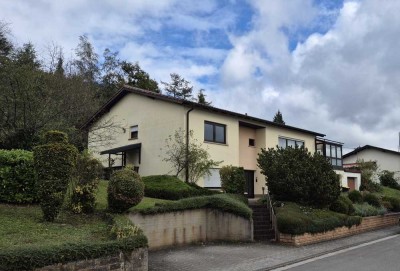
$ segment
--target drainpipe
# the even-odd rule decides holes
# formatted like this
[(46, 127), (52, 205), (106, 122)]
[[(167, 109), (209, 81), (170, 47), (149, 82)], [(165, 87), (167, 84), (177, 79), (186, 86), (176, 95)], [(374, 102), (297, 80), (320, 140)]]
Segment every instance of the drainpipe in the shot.
[(186, 157), (185, 170), (186, 172), (185, 177), (185, 181), (188, 182), (189, 182), (189, 166), (188, 162), (189, 158), (189, 138), (190, 134), (189, 125), (189, 115), (192, 110), (194, 110), (193, 106), (192, 108), (187, 111), (186, 116)]

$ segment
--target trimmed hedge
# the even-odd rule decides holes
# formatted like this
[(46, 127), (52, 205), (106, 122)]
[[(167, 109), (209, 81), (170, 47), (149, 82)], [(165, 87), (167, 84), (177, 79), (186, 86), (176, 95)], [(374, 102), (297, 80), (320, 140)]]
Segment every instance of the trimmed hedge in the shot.
[(155, 175), (151, 176), (142, 177), (142, 181), (144, 182), (145, 186), (144, 194), (147, 197), (163, 199), (172, 200), (177, 200), (190, 197), (207, 195), (211, 195), (217, 193), (204, 188), (200, 187), (195, 184), (190, 183), (186, 183), (182, 181), (177, 177), (168, 175)]
[(32, 270), (36, 268), (42, 267), (59, 263), (66, 263), (72, 261), (97, 258), (116, 254), (120, 251), (125, 251), (127, 252), (138, 248), (147, 246), (147, 238), (142, 234), (125, 239), (119, 239), (107, 241), (101, 241), (88, 243), (72, 244), (65, 244), (57, 246), (46, 246), (12, 249), (0, 251), (0, 270), (8, 271), (9, 270)]
[(226, 194), (218, 194), (220, 195), (203, 196), (197, 197), (193, 197), (179, 200), (179, 201), (157, 204), (152, 208), (150, 208), (139, 211), (142, 214), (152, 214), (163, 213), (186, 210), (194, 209), (207, 208), (217, 209), (222, 211), (227, 212), (249, 219), (252, 217), (252, 211), (247, 205), (242, 202), (237, 200)]
[(0, 202), (15, 203), (32, 203), (37, 201), (36, 180), (34, 169), (33, 158), (32, 152), (21, 150), (0, 150)]
[(350, 216), (323, 209), (318, 209), (306, 206), (302, 206), (292, 202), (283, 203), (283, 207), (276, 208), (277, 216), (277, 222), (278, 228), (281, 233), (284, 233), (296, 235), (300, 235), (306, 233), (318, 233), (336, 229), (334, 228), (345, 226), (350, 228), (351, 226), (360, 224), (362, 219), (360, 216)]

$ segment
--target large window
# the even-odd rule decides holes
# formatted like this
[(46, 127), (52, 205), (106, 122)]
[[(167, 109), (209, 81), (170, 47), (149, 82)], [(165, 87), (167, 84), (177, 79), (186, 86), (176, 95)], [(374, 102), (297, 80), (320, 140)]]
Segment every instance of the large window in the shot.
[(206, 121), (205, 123), (204, 130), (204, 140), (210, 142), (214, 142), (219, 143), (226, 144), (226, 125), (210, 122)]
[(295, 146), (300, 147), (304, 146), (304, 141), (300, 140), (285, 138), (283, 137), (279, 137), (279, 147), (284, 148), (290, 147), (294, 148), (297, 147)]
[(337, 145), (326, 144), (325, 147), (325, 153), (326, 157), (330, 159), (332, 166), (337, 167), (342, 167), (342, 147)]

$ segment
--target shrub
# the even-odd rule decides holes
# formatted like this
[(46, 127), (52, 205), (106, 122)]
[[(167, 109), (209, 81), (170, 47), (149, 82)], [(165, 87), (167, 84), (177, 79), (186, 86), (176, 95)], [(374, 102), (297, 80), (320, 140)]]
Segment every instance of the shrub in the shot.
[(338, 199), (333, 203), (331, 204), (330, 209), (331, 210), (339, 213), (351, 215), (354, 211), (354, 208), (351, 200), (347, 197), (343, 195), (340, 195)]
[(336, 200), (340, 193), (340, 189), (339, 178), (333, 170), (331, 165), (325, 157), (317, 153), (312, 155), (306, 148), (293, 148), (289, 147), (285, 149), (281, 148), (275, 149), (271, 148), (267, 150), (263, 148), (257, 160), (263, 174), (266, 175), (268, 188), (271, 194), (278, 200), (286, 200), (323, 207), (328, 206)]
[(205, 196), (193, 197), (179, 200), (174, 202), (160, 203), (156, 204), (153, 208), (149, 208), (141, 210), (140, 209), (140, 213), (145, 214), (150, 214), (163, 213), (186, 210), (194, 209), (207, 208), (215, 209), (234, 214), (248, 219), (252, 217), (252, 211), (247, 205), (242, 202), (237, 200), (226, 194), (219, 194), (217, 195)]
[(354, 206), (355, 210), (354, 215), (365, 217), (371, 216), (382, 215), (388, 212), (387, 211), (384, 207), (375, 207), (365, 202), (361, 204), (354, 204)]
[(385, 170), (380, 174), (380, 177), (379, 177), (381, 185), (396, 189), (400, 190), (400, 186), (397, 181), (394, 177), (394, 172), (389, 171)]
[(21, 150), (0, 150), (0, 202), (15, 203), (32, 203), (37, 201), (36, 180), (33, 163), (33, 156), (32, 152)]
[(70, 202), (70, 206), (71, 210), (75, 213), (90, 213), (94, 211), (96, 198), (95, 194), (97, 190), (99, 179), (102, 173), (102, 166), (101, 162), (94, 158), (86, 151), (78, 156), (74, 183), (72, 189)]
[(374, 194), (370, 193), (365, 193), (367, 194), (364, 194), (363, 200), (369, 204), (376, 207), (381, 207), (381, 202), (379, 198), (379, 197)]
[(382, 201), (382, 206), (388, 210), (392, 210), (393, 208), (392, 204), (388, 201)]
[(350, 216), (323, 209), (319, 209), (303, 206), (290, 202), (286, 202), (280, 207), (276, 208), (277, 216), (277, 225), (280, 232), (297, 235), (308, 233), (316, 233), (323, 232), (335, 229), (335, 228), (345, 226), (350, 227), (354, 225), (359, 225), (361, 222), (361, 217), (357, 216)]
[(400, 212), (400, 199), (399, 199), (395, 197), (390, 197), (385, 196), (382, 200), (385, 202), (388, 202), (390, 205), (385, 206), (388, 210), (396, 212)]
[(177, 200), (189, 197), (205, 195), (211, 195), (217, 193), (212, 191), (205, 188), (200, 187), (193, 183), (186, 183), (182, 181), (178, 178), (174, 176), (164, 175), (154, 175), (152, 176), (147, 176), (142, 178), (145, 185), (145, 190), (144, 192), (146, 197), (158, 198), (160, 199)]
[(245, 191), (245, 179), (244, 170), (242, 167), (228, 166), (224, 166), (220, 169), (221, 187), (226, 193), (238, 194), (242, 195)]
[(74, 244), (69, 243), (55, 246), (35, 246), (23, 247), (15, 249), (0, 250), (0, 270), (8, 271), (19, 270), (29, 270), (59, 263), (66, 263), (72, 261), (97, 258), (114, 255), (121, 251), (128, 252), (138, 248), (147, 246), (147, 238), (142, 234), (130, 238), (104, 241), (97, 241)]
[(108, 205), (110, 210), (117, 213), (121, 213), (138, 204), (142, 199), (144, 195), (144, 185), (140, 177), (131, 167), (127, 167), (123, 169), (115, 172), (111, 176), (109, 183), (107, 193), (108, 191)]
[(37, 186), (40, 205), (44, 215), (44, 219), (48, 221), (53, 221), (57, 216), (61, 208), (76, 162), (77, 150), (73, 145), (68, 144), (68, 140), (66, 134), (58, 131), (50, 131), (45, 134), (44, 144), (34, 148), (34, 163), (36, 172), (38, 177)]
[(363, 200), (362, 195), (359, 191), (355, 190), (352, 191), (348, 193), (348, 198), (354, 203), (362, 203)]
[(115, 216), (111, 218), (111, 227), (110, 232), (111, 238), (116, 239), (124, 239), (134, 237), (143, 234), (143, 231), (137, 226), (132, 223), (127, 217), (115, 215)]

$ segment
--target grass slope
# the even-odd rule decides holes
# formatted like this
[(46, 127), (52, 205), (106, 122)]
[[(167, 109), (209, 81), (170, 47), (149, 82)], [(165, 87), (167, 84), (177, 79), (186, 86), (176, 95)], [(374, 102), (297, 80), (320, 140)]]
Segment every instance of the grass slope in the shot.
[(76, 215), (63, 213), (54, 223), (44, 222), (42, 218), (42, 214), (39, 206), (20, 206), (0, 204), (0, 250), (20, 247), (57, 245), (65, 243), (77, 243), (96, 240), (102, 241), (108, 239), (108, 224), (98, 216), (94, 215)]

